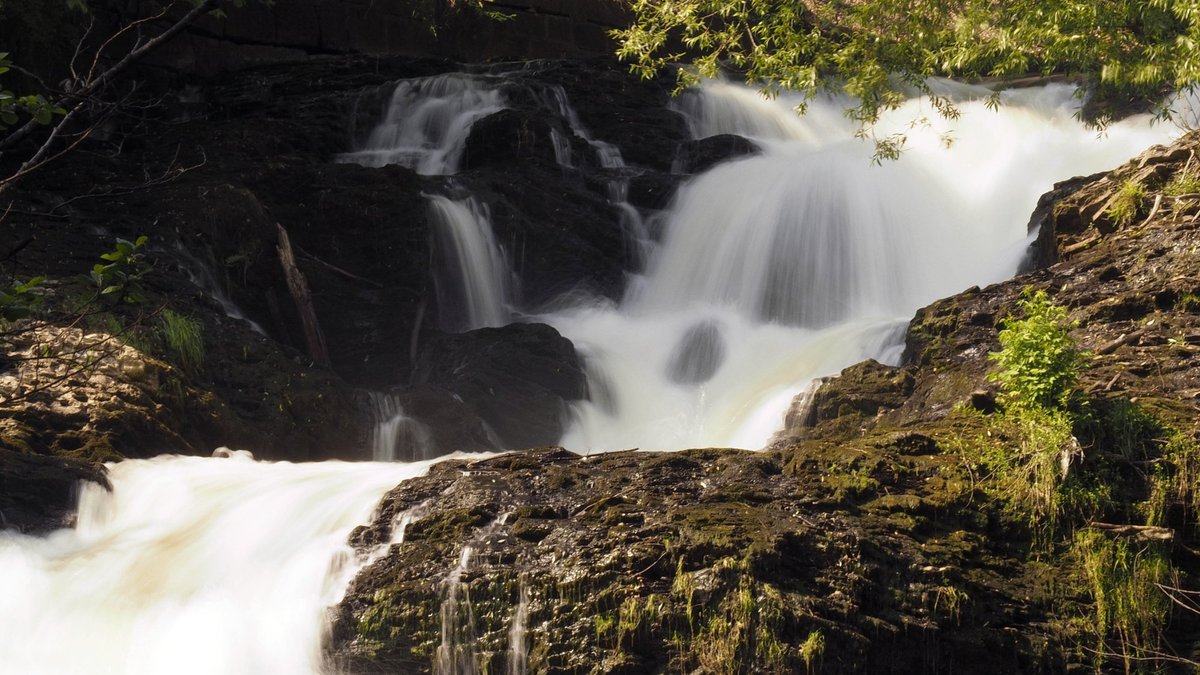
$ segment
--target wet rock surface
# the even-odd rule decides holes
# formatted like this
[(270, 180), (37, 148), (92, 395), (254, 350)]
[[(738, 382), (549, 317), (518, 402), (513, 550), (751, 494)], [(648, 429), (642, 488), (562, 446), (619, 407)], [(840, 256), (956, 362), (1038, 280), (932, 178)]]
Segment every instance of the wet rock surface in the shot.
[[(987, 511), (967, 508), (972, 492), (963, 475), (956, 483), (939, 482), (956, 460), (932, 446), (914, 453), (910, 435), (770, 453), (700, 450), (666, 454), (620, 453), (583, 458), (559, 449), (529, 451), (482, 461), (445, 463), (389, 493), (373, 526), (358, 530), (353, 540), (364, 553), (387, 540), (397, 519), (408, 523), (404, 540), (359, 575), (340, 609), (334, 633), (334, 662), (352, 672), (428, 671), (447, 650), (488, 670), (503, 669), (517, 648), (530, 672), (718, 672), (734, 663), (751, 672), (958, 672), (1049, 672), (1058, 663), (1053, 636), (1033, 622), (1049, 610), (1044, 595), (990, 526)], [(803, 643), (816, 631), (826, 640), (823, 655), (804, 655)], [(444, 626), (446, 603), (454, 603), (461, 626)], [(511, 638), (519, 611), (526, 618), (520, 645)], [(463, 630), (476, 637), (469, 646), (447, 638)]]
[[(557, 449), (529, 451), (482, 461), (446, 463), (389, 493), (375, 522), (352, 540), (364, 552), (386, 540), (396, 522), (408, 523), (405, 538), (360, 574), (339, 611), (332, 648), (337, 663), (357, 672), (383, 672), (393, 664), (424, 673), (448, 655), (496, 670), (518, 657), (533, 672), (721, 672), (1042, 673), (1122, 670), (1119, 654), (1096, 658), (1094, 593), (1069, 538), (1047, 546), (1011, 499), (989, 485), (975, 447), (1020, 443), (995, 421), (1002, 406), (988, 354), (999, 349), (997, 335), (1027, 287), (1044, 290), (1078, 322), (1071, 334), (1087, 351), (1077, 398), (1078, 472), (1099, 472), (1110, 500), (1079, 527), (1139, 532), (1148, 483), (1137, 462), (1181, 461), (1159, 454), (1169, 434), (1195, 439), (1200, 371), (1193, 353), (1200, 335), (1197, 195), (1167, 197), (1170, 182), (1186, 171), (1200, 137), (1188, 136), (1168, 149), (1156, 149), (1116, 171), (1064, 185), (1040, 207), (1057, 259), (1009, 282), (947, 298), (919, 311), (909, 327), (904, 365), (858, 364), (821, 384), (767, 453), (699, 449), (666, 455), (633, 452), (582, 458)], [(1168, 554), (1179, 588), (1192, 588), (1200, 571), (1192, 553), (1196, 532), (1183, 510), (1167, 515)], [(1187, 658), (1200, 628), (1191, 612), (1175, 610), (1165, 628), (1163, 647)], [(1131, 222), (1113, 223), (1108, 204), (1129, 179), (1145, 183)], [(1130, 461), (1121, 447), (1139, 434), (1146, 459)], [(447, 606), (457, 607), (450, 630), (443, 618)], [(807, 641), (818, 631), (824, 641), (820, 651)], [(470, 649), (454, 637), (470, 633)]]
[[(567, 418), (566, 403), (587, 398), (587, 379), (573, 345), (553, 328), (543, 324), (513, 324), (500, 328), (484, 328), (434, 341), (418, 358), (414, 379), (416, 383), (445, 389), (471, 409), (494, 431), (505, 448), (535, 447), (555, 442), (562, 436)], [(450, 446), (446, 449), (469, 449)]]
[(37, 454), (28, 454), (11, 450), (7, 441), (0, 441), (0, 529), (12, 529), (27, 534), (41, 534), (73, 524), (79, 491), (84, 481), (110, 487), (102, 467), (83, 461)]

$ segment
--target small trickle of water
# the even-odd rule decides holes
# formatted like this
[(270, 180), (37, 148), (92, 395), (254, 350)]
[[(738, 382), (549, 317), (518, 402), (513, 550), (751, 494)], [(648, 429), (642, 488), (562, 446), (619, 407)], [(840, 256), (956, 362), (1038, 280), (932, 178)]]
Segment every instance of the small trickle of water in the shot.
[(434, 671), (436, 675), (476, 675), (480, 672), (476, 648), (477, 638), (475, 623), (468, 585), (462, 583), (462, 577), (469, 567), (474, 550), (471, 546), (464, 546), (457, 565), (443, 583), (446, 595), (441, 607), (441, 641), (437, 649)]
[(396, 164), (408, 167), (426, 175), (455, 174), (459, 169), (471, 127), (476, 121), (503, 109), (505, 105), (503, 96), (479, 78), (461, 72), (400, 82), (396, 87), (382, 120), (357, 150), (339, 156), (340, 161), (375, 167)]
[(529, 588), (523, 581), (520, 586), (518, 604), (514, 610), (513, 617), (509, 633), (509, 644), (508, 675), (526, 675), (528, 671), (528, 638)]
[(222, 307), (226, 315), (231, 318), (243, 321), (254, 331), (265, 337), (267, 333), (259, 324), (248, 317), (241, 310), (226, 294), (210, 268), (199, 259), (187, 251), (180, 243), (176, 249), (186, 263), (183, 269), (193, 284), (205, 292)]
[[(573, 134), (591, 147), (600, 166), (614, 174), (609, 179), (607, 189), (609, 202), (617, 209), (622, 230), (633, 243), (639, 267), (648, 257), (650, 239), (642, 214), (628, 199), (630, 181), (626, 171), (628, 167), (619, 148), (612, 144), (594, 138), (582, 122), (576, 110), (571, 106), (565, 90), (561, 86), (555, 85), (546, 88), (542, 101), (567, 122)], [(555, 132), (553, 138), (558, 163), (565, 167), (572, 167), (572, 155), (569, 142)]]
[(438, 455), (429, 427), (407, 414), (396, 397), (391, 395), (373, 392), (371, 396), (373, 417), (375, 423), (371, 433), (372, 460), (381, 462), (431, 460)]
[(495, 239), (487, 209), (471, 198), (457, 201), (438, 195), (429, 195), (428, 200), (435, 234), (437, 254), (434, 275), (442, 328), (451, 332), (506, 325), (510, 320), (514, 281), (505, 253)]

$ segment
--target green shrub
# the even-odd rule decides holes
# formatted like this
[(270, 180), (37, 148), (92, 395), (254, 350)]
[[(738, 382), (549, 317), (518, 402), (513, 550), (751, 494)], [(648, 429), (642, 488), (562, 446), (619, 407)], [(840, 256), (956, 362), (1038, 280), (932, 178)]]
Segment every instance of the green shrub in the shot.
[(165, 310), (161, 317), (162, 321), (161, 330), (163, 339), (170, 357), (183, 367), (194, 372), (202, 367), (204, 359), (204, 350), (202, 325), (196, 320), (176, 313), (170, 310)]
[(1076, 383), (1084, 355), (1077, 347), (1069, 332), (1076, 324), (1070, 320), (1065, 309), (1052, 303), (1045, 291), (1032, 292), (1026, 288), (1025, 296), (1017, 302), (1027, 318), (1019, 320), (1007, 319), (999, 335), (1001, 350), (988, 355), (998, 368), (989, 378), (1000, 383), (1004, 391), (1002, 399), (1006, 405), (1023, 408), (1061, 409), (1065, 407)]

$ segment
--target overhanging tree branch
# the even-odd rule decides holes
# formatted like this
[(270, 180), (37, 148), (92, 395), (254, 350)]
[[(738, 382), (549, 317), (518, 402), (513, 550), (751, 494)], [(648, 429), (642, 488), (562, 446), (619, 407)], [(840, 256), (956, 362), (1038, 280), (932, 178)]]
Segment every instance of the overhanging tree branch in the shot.
[[(60, 137), (65, 126), (81, 116), (83, 106), (131, 66), (174, 37), (201, 17), (219, 8), (224, 0), (200, 0), (189, 10), (156, 36), (143, 42), (139, 39), (132, 49), (115, 63), (97, 73), (98, 65), (104, 51), (116, 40), (130, 31), (166, 16), (177, 5), (176, 1), (156, 15), (139, 19), (123, 27), (105, 41), (97, 50), (86, 79), (74, 82), (72, 88), (50, 105), (65, 112), (60, 120), (54, 123), (48, 136), (29, 159), (23, 163), (16, 173), (0, 181), (0, 194), (12, 186), (16, 180), (58, 155), (51, 155), (52, 146)], [(30, 136), (34, 131), (42, 126), (37, 119), (30, 119), (0, 140), (0, 157)], [(84, 132), (73, 144), (78, 144), (88, 132)]]

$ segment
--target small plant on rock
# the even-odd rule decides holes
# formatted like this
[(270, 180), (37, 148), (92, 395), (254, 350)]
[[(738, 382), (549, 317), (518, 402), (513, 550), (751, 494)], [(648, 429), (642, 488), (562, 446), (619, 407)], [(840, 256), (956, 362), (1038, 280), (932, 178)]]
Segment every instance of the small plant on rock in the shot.
[(1069, 332), (1077, 324), (1071, 320), (1064, 308), (1053, 304), (1044, 290), (1034, 292), (1027, 288), (1024, 296), (1018, 303), (1026, 318), (1018, 320), (1008, 319), (999, 334), (1001, 350), (990, 354), (990, 359), (999, 367), (989, 378), (1000, 383), (1004, 391), (1002, 399), (1007, 406), (1028, 409), (1064, 409), (1074, 388), (1085, 355), (1077, 347)]
[(170, 356), (185, 368), (194, 372), (202, 368), (204, 357), (202, 325), (197, 320), (176, 313), (170, 310), (165, 310), (162, 315), (161, 333)]
[(1139, 182), (1131, 178), (1122, 184), (1115, 198), (1111, 203), (1106, 213), (1116, 226), (1123, 227), (1131, 224), (1141, 211), (1143, 203), (1147, 196), (1147, 189)]

